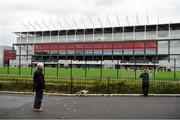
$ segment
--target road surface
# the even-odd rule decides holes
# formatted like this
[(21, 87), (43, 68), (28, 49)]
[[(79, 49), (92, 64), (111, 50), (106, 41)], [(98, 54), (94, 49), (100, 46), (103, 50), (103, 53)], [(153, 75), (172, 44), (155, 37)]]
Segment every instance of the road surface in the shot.
[(152, 119), (165, 119), (180, 118), (180, 97), (82, 97), (60, 96), (44, 96), (42, 107), (45, 110), (42, 112), (36, 112), (32, 111), (33, 106), (34, 96), (33, 95), (13, 94), (0, 94), (0, 119), (7, 119), (5, 118), (12, 119), (68, 119), (123, 119), (147, 119), (145, 118)]

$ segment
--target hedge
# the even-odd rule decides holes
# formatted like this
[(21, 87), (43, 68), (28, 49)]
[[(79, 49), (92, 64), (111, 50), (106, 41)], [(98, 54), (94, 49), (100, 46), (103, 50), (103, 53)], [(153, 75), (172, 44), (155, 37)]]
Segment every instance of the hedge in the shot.
[[(46, 92), (57, 93), (75, 93), (80, 90), (84, 89), (88, 89), (90, 94), (97, 94), (95, 93), (104, 94), (110, 93), (117, 94), (139, 94), (142, 92), (141, 89), (141, 81), (139, 80), (127, 80), (109, 79), (111, 78), (103, 79), (88, 79), (82, 78), (84, 79), (76, 78), (65, 78), (49, 77), (51, 78), (46, 78)], [(19, 77), (21, 76), (15, 77), (17, 76), (0, 76), (0, 91), (16, 91), (31, 92), (32, 90), (32, 78), (29, 76)], [(169, 81), (151, 80), (150, 83), (149, 93), (158, 94), (180, 94), (180, 82), (178, 81)]]

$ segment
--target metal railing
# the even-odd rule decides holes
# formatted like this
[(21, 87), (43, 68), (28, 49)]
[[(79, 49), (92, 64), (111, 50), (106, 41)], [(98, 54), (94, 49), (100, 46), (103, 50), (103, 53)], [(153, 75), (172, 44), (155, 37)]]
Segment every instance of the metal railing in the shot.
[[(89, 93), (94, 94), (140, 94), (141, 92), (141, 88), (142, 84), (140, 79), (134, 80), (130, 80), (111, 78), (89, 78), (69, 77), (45, 77), (46, 85), (46, 92), (65, 93), (71, 94), (76, 93), (80, 90), (84, 89), (89, 90)], [(0, 90), (17, 91), (32, 91), (32, 76), (23, 76), (5, 75), (1, 75), (0, 78)], [(150, 85), (149, 92), (155, 94), (180, 94), (180, 81), (164, 80), (150, 80)]]
[[(165, 67), (156, 62), (144, 63), (142, 68), (139, 63), (135, 61), (128, 62), (124, 64), (119, 61), (116, 61), (116, 65), (114, 65), (114, 68), (105, 68), (102, 63), (98, 66), (94, 67), (95, 66), (89, 66), (86, 61), (85, 64), (81, 66), (77, 66), (72, 64), (72, 60), (70, 60), (70, 64), (64, 68), (61, 64), (56, 64), (52, 67), (48, 67), (45, 63), (44, 72), (47, 89), (46, 87), (47, 92), (71, 93), (75, 93), (80, 90), (84, 89), (88, 89), (92, 93), (111, 93), (124, 94), (141, 93), (141, 81), (139, 77), (142, 72), (142, 69), (145, 67), (149, 69), (150, 83), (150, 93), (171, 94), (175, 94), (180, 93), (180, 75), (179, 60), (175, 59), (167, 61), (167, 66)], [(32, 91), (32, 77), (36, 67), (32, 65), (29, 67), (25, 67), (21, 66), (17, 67), (12, 67), (8, 66), (0, 68), (0, 90), (21, 91)]]
[[(99, 64), (90, 65), (85, 61), (79, 63), (85, 63), (83, 64), (79, 64), (72, 61), (74, 60), (67, 60), (69, 61), (67, 65), (64, 65), (60, 63), (58, 63), (58, 61), (55, 62), (51, 65), (47, 62), (44, 61), (44, 71), (43, 71), (45, 76), (67, 77), (71, 77), (92, 78), (113, 78), (125, 80), (129, 79), (130, 80), (137, 80), (142, 71), (143, 68), (147, 68), (149, 69), (150, 79), (153, 80), (171, 80), (176, 81), (180, 80), (180, 60), (178, 59), (173, 59), (165, 61), (164, 66), (163, 66), (159, 63), (156, 61), (141, 63), (137, 60), (133, 60), (124, 62), (125, 61), (116, 60), (108, 65), (102, 61), (101, 60), (97, 63)], [(29, 64), (29, 67), (24, 67), (24, 66), (20, 64), (20, 66), (14, 67), (8, 66), (10, 65), (0, 67), (0, 75), (23, 75), (32, 76), (36, 68), (36, 64), (32, 64), (34, 63), (32, 61), (30, 66)]]

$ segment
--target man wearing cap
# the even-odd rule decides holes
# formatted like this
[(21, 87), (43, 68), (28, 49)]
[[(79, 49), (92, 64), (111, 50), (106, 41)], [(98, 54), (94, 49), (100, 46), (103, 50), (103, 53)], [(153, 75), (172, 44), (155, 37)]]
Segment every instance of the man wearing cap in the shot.
[(141, 73), (140, 77), (142, 81), (142, 89), (144, 96), (148, 96), (149, 82), (149, 73), (148, 73), (146, 68), (145, 70), (144, 68), (143, 73)]
[(43, 92), (45, 88), (45, 83), (44, 76), (42, 70), (43, 72), (43, 66), (45, 66), (41, 63), (38, 63), (37, 66), (37, 68), (35, 72), (34, 71), (33, 82), (33, 92), (35, 91), (36, 93), (34, 103), (34, 107), (33, 111), (39, 112), (43, 111), (43, 108), (42, 110), (41, 105), (43, 97)]

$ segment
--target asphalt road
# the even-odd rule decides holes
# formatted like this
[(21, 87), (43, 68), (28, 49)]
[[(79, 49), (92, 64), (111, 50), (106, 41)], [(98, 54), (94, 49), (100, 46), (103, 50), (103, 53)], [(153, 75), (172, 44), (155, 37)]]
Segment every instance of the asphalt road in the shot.
[(180, 118), (180, 97), (75, 97), (53, 96), (44, 96), (42, 107), (45, 110), (42, 112), (32, 112), (34, 96), (33, 95), (7, 94), (0, 94), (0, 119), (23, 119), (62, 119), (105, 119), (147, 119), (145, 118), (152, 119), (165, 119)]

